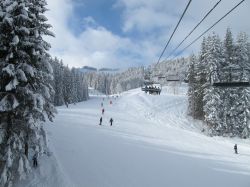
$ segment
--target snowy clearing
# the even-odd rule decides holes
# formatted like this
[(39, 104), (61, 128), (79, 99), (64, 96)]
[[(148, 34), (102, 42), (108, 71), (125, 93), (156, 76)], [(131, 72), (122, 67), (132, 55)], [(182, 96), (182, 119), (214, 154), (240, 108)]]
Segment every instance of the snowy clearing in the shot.
[[(68, 178), (68, 184), (65, 186), (90, 187), (181, 187), (185, 186), (190, 187), (250, 187), (250, 153), (249, 140), (234, 139), (219, 137), (209, 137), (201, 133), (202, 125), (198, 122), (191, 119), (186, 115), (187, 101), (185, 94), (186, 87), (174, 91), (180, 95), (175, 95), (166, 87), (163, 88), (162, 95), (158, 96), (147, 95), (138, 89), (132, 90), (124, 93), (117, 99), (112, 98), (113, 104), (110, 104), (110, 99), (97, 96), (93, 96), (86, 102), (79, 103), (76, 105), (70, 105), (68, 109), (64, 106), (58, 108), (58, 114), (54, 123), (47, 125), (50, 141), (59, 164), (62, 171)], [(105, 110), (102, 126), (98, 125), (101, 115), (101, 102), (103, 102)], [(234, 154), (232, 146), (236, 143), (238, 144), (239, 154)], [(111, 117), (115, 120), (112, 127), (108, 124)]]

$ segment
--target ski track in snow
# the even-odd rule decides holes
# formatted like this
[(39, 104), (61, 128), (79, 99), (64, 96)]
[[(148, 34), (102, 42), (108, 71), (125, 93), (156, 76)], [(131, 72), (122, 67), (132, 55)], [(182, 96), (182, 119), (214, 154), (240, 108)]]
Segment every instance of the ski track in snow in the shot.
[[(58, 107), (58, 115), (54, 123), (48, 123), (47, 128), (56, 157), (62, 171), (61, 172), (68, 176), (68, 183), (62, 183), (58, 186), (97, 187), (183, 187), (193, 187), (250, 187), (250, 153), (249, 140), (242, 140), (237, 138), (209, 137), (201, 133), (202, 126), (201, 122), (193, 120), (186, 115), (187, 103), (187, 98), (184, 92), (187, 87), (182, 87), (178, 91), (179, 95), (174, 95), (169, 87), (165, 87), (160, 96), (147, 95), (138, 89), (132, 90), (124, 93), (117, 99), (112, 98), (113, 104), (108, 104), (111, 99), (105, 98), (104, 102), (101, 97), (92, 96), (88, 101), (69, 106), (69, 108), (62, 107)], [(101, 102), (104, 103), (105, 112), (103, 116), (103, 126), (98, 126), (101, 115)], [(233, 144), (238, 143), (239, 155), (233, 154)], [(109, 120), (111, 116), (115, 120), (112, 127), (109, 126)], [(47, 173), (53, 174), (57, 171), (52, 170)], [(53, 180), (48, 177), (47, 181)]]

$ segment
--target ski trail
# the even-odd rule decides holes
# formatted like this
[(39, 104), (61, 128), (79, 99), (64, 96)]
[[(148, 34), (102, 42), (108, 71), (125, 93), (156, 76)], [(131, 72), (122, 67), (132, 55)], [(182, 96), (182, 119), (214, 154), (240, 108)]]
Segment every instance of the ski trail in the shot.
[[(232, 139), (220, 137), (210, 137), (206, 136), (200, 132), (202, 124), (189, 118), (186, 114), (187, 103), (187, 99), (184, 94), (176, 95), (164, 92), (159, 96), (153, 96), (142, 93), (138, 88), (124, 93), (120, 98), (115, 100), (110, 98), (103, 101), (101, 97), (93, 97), (88, 101), (74, 105), (70, 105), (69, 108), (62, 107), (58, 107), (59, 113), (54, 124), (48, 126), (47, 128), (50, 134), (51, 141), (55, 148), (57, 159), (61, 164), (65, 174), (74, 182), (75, 186), (106, 187), (125, 187), (129, 186), (144, 187), (150, 187), (154, 186), (161, 187), (169, 186), (174, 187), (191, 186), (195, 187), (202, 186), (207, 187), (211, 186), (218, 187), (246, 187), (250, 186), (250, 182), (249, 178), (250, 172), (250, 156), (249, 140)], [(240, 155), (233, 154), (232, 146), (236, 142), (238, 142)], [(110, 128), (108, 120), (112, 117), (114, 120), (114, 125)], [(104, 115), (101, 115), (101, 102), (103, 102), (105, 110)], [(103, 126), (98, 125), (100, 116), (103, 116)], [(110, 100), (114, 101), (112, 105), (108, 104)]]

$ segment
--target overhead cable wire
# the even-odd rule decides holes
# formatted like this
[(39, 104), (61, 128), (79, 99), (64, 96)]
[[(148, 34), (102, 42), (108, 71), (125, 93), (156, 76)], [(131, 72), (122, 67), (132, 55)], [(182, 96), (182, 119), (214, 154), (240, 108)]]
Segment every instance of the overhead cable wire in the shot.
[(207, 29), (200, 35), (188, 45), (184, 48), (180, 51), (182, 52), (180, 52), (171, 59), (172, 61), (176, 56), (181, 54), (188, 48), (192, 45), (204, 35), (216, 25), (227, 16), (233, 11), (241, 4), (246, 0), (242, 0), (223, 16), (211, 26)]
[(207, 13), (195, 27), (190, 31), (187, 35), (178, 45), (174, 50), (173, 49), (169, 55), (168, 55), (166, 59), (167, 59), (180, 47), (183, 43), (196, 29), (207, 17), (218, 5), (222, 0), (219, 0), (213, 7), (213, 8), (208, 11), (210, 12), (207, 12)]
[(192, 0), (189, 0), (188, 4), (187, 4), (185, 9), (180, 18), (174, 30), (169, 39), (162, 52), (156, 64), (157, 64), (161, 61), (160, 60), (169, 44), (171, 40), (179, 25), (187, 10)]

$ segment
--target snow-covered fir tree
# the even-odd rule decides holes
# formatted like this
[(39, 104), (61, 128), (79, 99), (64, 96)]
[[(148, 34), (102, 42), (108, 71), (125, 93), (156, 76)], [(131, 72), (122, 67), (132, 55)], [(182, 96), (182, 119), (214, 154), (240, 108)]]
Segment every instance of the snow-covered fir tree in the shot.
[(200, 110), (198, 106), (196, 106), (198, 102), (197, 103), (198, 96), (198, 92), (197, 92), (199, 85), (199, 80), (197, 80), (198, 68), (197, 70), (198, 64), (197, 58), (194, 54), (190, 56), (190, 60), (188, 70), (187, 81), (188, 79), (188, 103), (189, 101), (188, 108), (188, 114), (192, 116), (193, 118), (197, 119), (199, 114), (199, 110)]
[(221, 124), (221, 113), (223, 113), (224, 107), (223, 109), (221, 101), (223, 94), (224, 89), (216, 88), (212, 87), (213, 81), (217, 80), (217, 76), (216, 71), (222, 68), (223, 66), (222, 45), (221, 40), (220, 42), (219, 36), (214, 33), (213, 34), (213, 35), (208, 37), (207, 42), (206, 60), (207, 64), (205, 65), (206, 75), (206, 82), (204, 86), (204, 96), (203, 100), (204, 106), (203, 105), (204, 116), (205, 120), (210, 127), (214, 129), (216, 129), (218, 124)]
[(51, 63), (53, 68), (54, 78), (53, 85), (55, 92), (54, 99), (54, 103), (56, 106), (60, 106), (64, 104), (63, 89), (64, 88), (63, 83), (63, 69), (64, 67), (62, 61), (60, 62), (57, 58), (53, 59), (55, 60), (51, 59)]
[(2, 0), (0, 4), (1, 8), (0, 19), (0, 122), (1, 134), (0, 149), (1, 173), (0, 186), (11, 186), (20, 179), (25, 179), (31, 169), (30, 163), (33, 154), (38, 153), (39, 155), (45, 153), (47, 148), (45, 134), (42, 123), (47, 117), (50, 121), (54, 116), (55, 110), (52, 102), (52, 98), (54, 91), (50, 83), (53, 78), (52, 73), (52, 69), (49, 62), (49, 56), (48, 51), (50, 46), (47, 42), (43, 40), (43, 36), (48, 35), (54, 36), (48, 29), (52, 26), (46, 23), (47, 20), (44, 14), (46, 10), (46, 0)]
[[(199, 55), (195, 69), (196, 71), (194, 81), (195, 79), (195, 84), (196, 84), (194, 92), (196, 94), (195, 99), (195, 118), (203, 120), (204, 118), (204, 109), (203, 111), (204, 103), (203, 99), (204, 97), (204, 91), (206, 87), (208, 82), (207, 83), (208, 74), (209, 74), (206, 68), (208, 63), (207, 61), (208, 51), (208, 44), (206, 39), (204, 38), (201, 45), (201, 51)], [(189, 83), (192, 84), (192, 82)]]

